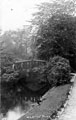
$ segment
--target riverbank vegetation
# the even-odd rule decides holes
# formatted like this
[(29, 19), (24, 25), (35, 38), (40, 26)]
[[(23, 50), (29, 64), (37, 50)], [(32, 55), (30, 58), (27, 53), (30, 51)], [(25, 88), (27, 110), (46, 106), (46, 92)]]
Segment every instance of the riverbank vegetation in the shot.
[[(70, 72), (75, 72), (76, 70), (76, 18), (73, 13), (74, 13), (74, 0), (71, 5), (69, 1), (63, 4), (68, 5), (69, 12), (69, 14), (67, 10), (62, 3), (60, 3), (59, 10), (52, 13), (53, 7), (54, 6), (58, 8), (58, 3), (56, 2), (52, 4), (50, 3), (44, 4), (40, 6), (39, 7), (41, 11), (38, 12), (40, 13), (34, 14), (35, 18), (35, 19), (31, 21), (33, 25), (29, 27), (25, 25), (26, 29), (15, 31), (10, 31), (6, 32), (0, 36), (0, 40), (1, 46), (0, 45), (1, 59), (1, 67), (0, 65), (1, 71), (1, 82), (0, 80), (1, 88), (1, 112), (5, 114), (6, 114), (6, 112), (14, 107), (19, 104), (19, 105), (24, 106), (27, 100), (28, 101), (29, 100), (33, 102), (37, 102), (38, 104), (41, 102), (40, 99), (48, 90), (54, 87), (60, 88), (58, 87), (62, 86), (65, 90), (65, 86), (66, 84), (67, 88), (65, 91), (65, 99), (67, 96), (67, 92), (69, 89), (68, 84), (70, 84), (71, 76)], [(47, 65), (43, 65), (29, 69), (29, 71), (23, 70), (17, 70), (11, 69), (11, 65), (15, 63), (16, 61), (25, 60), (33, 60), (34, 58), (37, 59), (45, 60)], [(57, 94), (56, 90), (54, 88), (55, 92), (54, 97), (55, 95), (54, 102), (60, 94), (60, 99), (64, 99), (62, 97), (63, 95), (62, 90), (64, 89), (60, 89), (59, 94), (58, 96), (56, 96)], [(72, 11), (70, 11), (70, 7), (72, 7)], [(47, 11), (49, 12), (45, 14), (43, 13)], [(36, 28), (33, 30), (32, 26)], [(48, 18), (47, 20), (47, 15), (48, 14)]]
[[(53, 87), (59, 86), (61, 85), (70, 84), (71, 75), (70, 74), (71, 71), (70, 66), (68, 60), (59, 56), (55, 56), (54, 58), (50, 58), (50, 60), (45, 66), (35, 67), (29, 70), (29, 72), (23, 71), (11, 71), (11, 74), (9, 70), (7, 73), (2, 74), (2, 76), (1, 81), (2, 79), (1, 86), (1, 101), (2, 99), (1, 105), (2, 105), (1, 109), (3, 113), (7, 113), (5, 112), (9, 110), (9, 109), (13, 109), (15, 106), (19, 104), (19, 105), (24, 106), (25, 102), (26, 103), (25, 101), (31, 100), (31, 96), (32, 97), (32, 102), (36, 102), (39, 103), (40, 101), (40, 96), (41, 98), (43, 94), (47, 92), (46, 91), (52, 88)], [(33, 101), (33, 99), (34, 99), (36, 100)]]

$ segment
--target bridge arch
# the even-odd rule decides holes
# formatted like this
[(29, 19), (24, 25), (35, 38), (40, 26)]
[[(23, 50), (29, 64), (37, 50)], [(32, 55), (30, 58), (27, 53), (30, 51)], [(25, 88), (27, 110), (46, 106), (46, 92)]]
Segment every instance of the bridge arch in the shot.
[(34, 67), (37, 67), (41, 65), (45, 65), (46, 63), (46, 61), (42, 60), (24, 60), (22, 61), (17, 61), (12, 65), (12, 69), (17, 70), (26, 69), (24, 70), (30, 69)]

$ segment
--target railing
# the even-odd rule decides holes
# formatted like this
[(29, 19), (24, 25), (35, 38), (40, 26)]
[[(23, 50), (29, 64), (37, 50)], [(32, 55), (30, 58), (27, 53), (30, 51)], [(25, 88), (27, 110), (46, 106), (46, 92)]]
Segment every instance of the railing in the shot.
[(46, 63), (46, 61), (42, 60), (26, 60), (22, 61), (17, 61), (12, 65), (12, 69), (16, 70), (25, 69), (29, 69), (35, 67), (37, 67), (41, 65), (45, 65)]

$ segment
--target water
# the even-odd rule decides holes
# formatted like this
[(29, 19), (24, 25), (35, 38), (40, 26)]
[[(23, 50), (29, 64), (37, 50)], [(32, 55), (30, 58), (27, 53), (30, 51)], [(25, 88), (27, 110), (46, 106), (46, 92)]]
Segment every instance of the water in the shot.
[(24, 115), (24, 111), (22, 110), (20, 106), (15, 107), (13, 110), (9, 110), (5, 117), (2, 118), (2, 120), (17, 120), (22, 116)]
[(8, 110), (8, 111), (4, 117), (2, 117), (4, 118), (0, 120), (17, 120), (22, 116), (31, 108), (32, 104), (35, 104), (36, 102), (36, 105), (39, 104), (40, 100), (40, 98), (44, 93), (45, 95), (45, 92), (50, 88), (47, 86), (43, 88), (37, 92), (34, 92), (30, 90), (27, 88), (25, 88), (25, 91), (21, 91), (21, 94), (19, 93), (21, 96), (23, 92), (24, 94), (23, 95), (25, 99), (25, 101), (22, 106), (22, 104), (17, 104), (16, 107), (13, 108)]

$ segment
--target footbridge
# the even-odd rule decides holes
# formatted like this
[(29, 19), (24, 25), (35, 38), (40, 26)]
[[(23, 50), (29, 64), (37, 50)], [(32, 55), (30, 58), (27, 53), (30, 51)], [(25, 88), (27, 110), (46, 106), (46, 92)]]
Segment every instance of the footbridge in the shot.
[(34, 67), (38, 67), (39, 66), (47, 64), (46, 63), (46, 61), (42, 60), (23, 60), (21, 61), (16, 61), (16, 62), (12, 64), (12, 69), (16, 70), (20, 70), (23, 69), (21, 70), (26, 69), (24, 70), (30, 69)]

